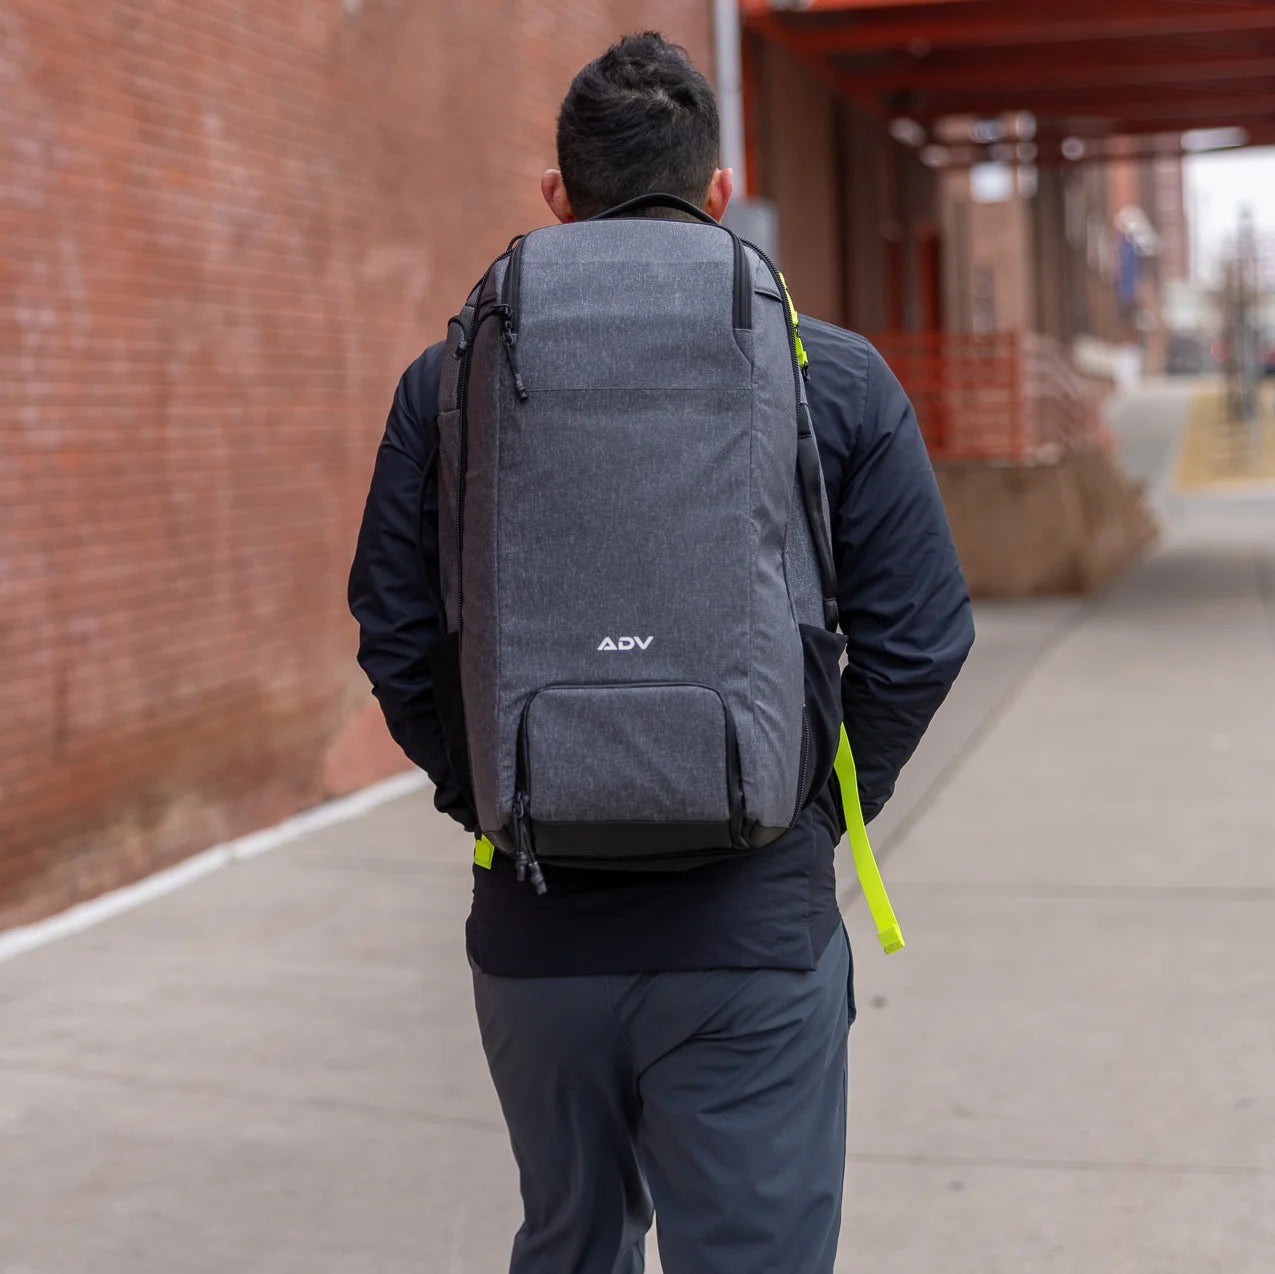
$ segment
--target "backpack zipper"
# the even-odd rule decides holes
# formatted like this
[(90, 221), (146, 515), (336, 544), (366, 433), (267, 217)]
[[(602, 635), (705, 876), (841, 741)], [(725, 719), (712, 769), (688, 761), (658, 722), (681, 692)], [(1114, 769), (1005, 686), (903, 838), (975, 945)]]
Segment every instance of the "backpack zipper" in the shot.
[(746, 285), (745, 279), (751, 284), (750, 273), (745, 254), (744, 244), (739, 236), (728, 230), (732, 238), (734, 261), (732, 312), (733, 327), (737, 330), (752, 330), (752, 306), (751, 287)]
[(485, 314), (480, 313), (483, 293), (491, 273), (500, 262), (511, 256), (515, 245), (511, 243), (504, 253), (490, 264), (474, 290), (474, 315), (471, 327), (467, 329), (458, 315), (449, 321), (449, 326), (454, 322), (460, 327), (461, 335), (454, 355), (464, 360), (458, 372), (456, 404), (459, 416), (459, 429), (457, 471), (457, 603), (458, 633), (463, 626), (461, 615), (463, 596), (463, 563), (462, 556), (465, 494), (467, 478), (467, 395), (474, 342), (481, 324), (493, 312), (490, 308)]
[(520, 402), (525, 402), (529, 396), (521, 375), (516, 353), (517, 334), (513, 328), (509, 307), (505, 305), (498, 307), (503, 313), (502, 336), (506, 359), (512, 376), (516, 396)]
[(508, 326), (516, 337), (519, 327), (521, 287), (522, 255), (528, 236), (524, 235), (512, 248), (508, 267), (503, 281), (501, 300), (506, 308)]
[(810, 743), (810, 731), (807, 713), (803, 705), (802, 718), (802, 737), (797, 794), (792, 826), (796, 821), (802, 811), (802, 803), (805, 792), (809, 761)]
[(516, 396), (520, 402), (525, 402), (529, 396), (521, 375), (516, 353), (516, 346), (518, 338), (518, 321), (521, 292), (521, 277), (522, 255), (527, 235), (522, 235), (508, 248), (509, 262), (502, 284), (499, 304), (497, 308), (501, 310), (504, 318), (502, 336), (506, 359), (512, 376)]
[(475, 343), (482, 324), (492, 317), (504, 317), (503, 306), (495, 305), (476, 317), (468, 336), (467, 353), (459, 373), (457, 392), (459, 419), (458, 475), (457, 484), (457, 602), (458, 630), (463, 627), (462, 613), (463, 597), (463, 559), (464, 519), (467, 485), (468, 439), (467, 402), (471, 367)]
[(534, 692), (521, 709), (516, 747), (516, 783), (513, 801), (513, 827), (515, 846), (516, 879), (521, 883), (529, 877), (536, 893), (541, 896), (548, 891), (534, 846), (530, 825), (530, 798), (526, 789), (530, 787), (529, 770), (529, 757), (526, 722), (530, 706), (536, 696)]
[[(474, 345), (481, 324), (496, 311), (495, 307), (480, 315), (482, 296), (491, 272), (499, 262), (510, 254), (512, 247), (490, 264), (477, 286), (474, 315), (471, 328), (467, 330), (462, 322), (457, 321), (462, 331), (456, 352), (463, 360), (458, 373), (456, 404), (459, 427), (457, 466), (457, 516), (456, 597), (458, 669), (463, 645), (463, 616), (464, 582), (463, 553), (465, 502), (467, 482), (468, 443), (467, 404), (469, 381)], [(463, 687), (458, 686), (466, 761), (471, 791), (473, 787), (473, 768)]]

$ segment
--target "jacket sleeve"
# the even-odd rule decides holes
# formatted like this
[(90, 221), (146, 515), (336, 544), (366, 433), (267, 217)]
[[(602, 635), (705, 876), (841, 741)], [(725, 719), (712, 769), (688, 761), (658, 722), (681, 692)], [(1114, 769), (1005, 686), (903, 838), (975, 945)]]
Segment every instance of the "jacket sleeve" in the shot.
[(435, 785), (435, 806), (472, 830), (477, 819), (460, 790), (449, 764), (430, 671), (429, 650), (444, 628), (439, 605), (438, 529), (437, 489), (434, 479), (437, 438), (435, 418), (441, 346), (434, 346), (412, 365), (400, 380), (378, 452), (348, 583), (348, 605), (360, 628), (358, 662), (369, 679), (392, 736), (412, 762), (426, 772)]
[(908, 397), (878, 351), (867, 345), (861, 418), (842, 472), (841, 490), (829, 491), (842, 628), (847, 637), (847, 665), (843, 673), (842, 694), (847, 734), (856, 759), (864, 818), (874, 818), (892, 795), (899, 773), (913, 753), (953, 683), (974, 641), (970, 600), (935, 477)]

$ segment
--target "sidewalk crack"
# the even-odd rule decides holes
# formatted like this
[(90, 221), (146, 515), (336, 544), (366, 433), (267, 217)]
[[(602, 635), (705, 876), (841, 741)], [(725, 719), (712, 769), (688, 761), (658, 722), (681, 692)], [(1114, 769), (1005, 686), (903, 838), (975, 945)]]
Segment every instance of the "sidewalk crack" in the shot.
[(1261, 555), (1254, 555), (1254, 566), (1257, 582), (1258, 595), (1264, 611), (1273, 650), (1275, 650), (1275, 563)]

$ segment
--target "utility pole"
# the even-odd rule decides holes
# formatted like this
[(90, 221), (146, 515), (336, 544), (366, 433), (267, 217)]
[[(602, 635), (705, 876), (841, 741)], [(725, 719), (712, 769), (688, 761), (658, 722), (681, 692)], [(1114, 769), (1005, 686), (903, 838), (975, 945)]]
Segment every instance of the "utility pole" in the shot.
[(1246, 206), (1240, 212), (1234, 252), (1225, 267), (1224, 298), (1226, 356), (1226, 415), (1231, 428), (1231, 459), (1233, 467), (1245, 467), (1249, 461), (1255, 439), (1258, 362), (1256, 234), (1251, 209)]

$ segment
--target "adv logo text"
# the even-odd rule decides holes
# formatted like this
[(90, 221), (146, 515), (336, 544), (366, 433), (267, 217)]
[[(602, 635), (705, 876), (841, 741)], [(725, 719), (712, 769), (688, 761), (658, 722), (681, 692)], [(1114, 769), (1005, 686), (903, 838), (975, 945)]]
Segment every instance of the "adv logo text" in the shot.
[(598, 651), (631, 651), (636, 648), (645, 651), (653, 641), (653, 635), (643, 638), (632, 636), (623, 636), (614, 641), (610, 636), (604, 638), (598, 647)]

